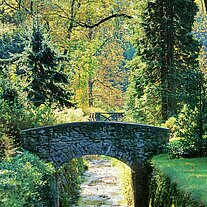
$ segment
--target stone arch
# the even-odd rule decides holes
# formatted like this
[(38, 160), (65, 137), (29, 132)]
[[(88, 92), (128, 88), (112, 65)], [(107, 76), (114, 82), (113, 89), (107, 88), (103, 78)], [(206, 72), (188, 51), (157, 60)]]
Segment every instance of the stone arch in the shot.
[[(131, 162), (128, 162), (127, 158), (123, 156), (115, 155), (114, 154), (109, 152), (110, 153), (106, 153), (102, 151), (102, 152), (100, 151), (96, 151), (98, 152), (84, 153), (80, 155), (75, 156), (71, 159), (70, 160), (66, 159), (61, 164), (57, 166), (58, 168), (62, 165), (68, 162), (71, 162), (69, 161), (76, 158), (80, 158), (88, 155), (97, 155), (101, 156), (102, 155), (117, 159), (118, 161), (122, 162), (128, 166), (132, 169), (133, 169), (133, 166)], [(120, 155), (122, 154), (124, 155), (125, 153), (119, 150)]]
[(21, 141), (24, 148), (39, 156), (46, 161), (53, 162), (53, 163), (57, 169), (63, 164), (75, 158), (81, 157), (85, 155), (94, 154), (101, 154), (113, 157), (127, 164), (134, 172), (133, 179), (134, 186), (135, 206), (138, 207), (149, 207), (148, 194), (148, 181), (149, 167), (144, 163), (155, 154), (160, 152), (163, 148), (163, 145), (168, 142), (169, 134), (169, 130), (165, 128), (151, 126), (132, 123), (114, 122), (77, 122), (75, 123), (70, 123), (24, 130), (21, 132)]
[(133, 168), (134, 159), (141, 162), (147, 160), (154, 154), (159, 152), (164, 144), (168, 141), (168, 136), (169, 132), (168, 129), (146, 125), (132, 123), (114, 122), (76, 122), (74, 123), (63, 124), (23, 130), (21, 134), (21, 141), (24, 148), (36, 154), (45, 160), (53, 162), (56, 167), (60, 167), (64, 163), (72, 159), (86, 155), (93, 154), (101, 154), (111, 156), (120, 160)]

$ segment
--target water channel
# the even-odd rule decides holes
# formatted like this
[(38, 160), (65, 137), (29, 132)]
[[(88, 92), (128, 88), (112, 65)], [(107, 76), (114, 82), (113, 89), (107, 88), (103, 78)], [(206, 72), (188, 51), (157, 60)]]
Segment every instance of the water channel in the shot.
[(113, 165), (112, 164), (111, 160), (105, 159), (92, 159), (88, 161), (88, 163), (89, 167), (84, 176), (85, 180), (82, 184), (81, 196), (79, 200), (77, 205), (74, 207), (127, 207), (127, 205), (125, 201), (124, 200), (124, 196), (122, 195), (121, 186), (118, 179), (119, 174), (119, 170)]

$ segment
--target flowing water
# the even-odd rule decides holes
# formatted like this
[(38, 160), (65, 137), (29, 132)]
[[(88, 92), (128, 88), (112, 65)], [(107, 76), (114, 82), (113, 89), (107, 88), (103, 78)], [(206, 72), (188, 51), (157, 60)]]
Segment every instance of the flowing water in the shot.
[(114, 165), (113, 167), (110, 160), (102, 159), (95, 159), (89, 161), (89, 168), (87, 172), (85, 174), (85, 181), (82, 185), (81, 197), (80, 198), (77, 206), (75, 207), (127, 207), (127, 206), (124, 202), (124, 198), (122, 194), (121, 193), (121, 187), (119, 183), (118, 182), (118, 178), (119, 174), (118, 170)]

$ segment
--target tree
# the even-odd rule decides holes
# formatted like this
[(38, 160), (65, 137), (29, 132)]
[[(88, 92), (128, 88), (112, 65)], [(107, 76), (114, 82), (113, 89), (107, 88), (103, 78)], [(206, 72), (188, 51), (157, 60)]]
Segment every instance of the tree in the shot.
[[(67, 51), (71, 60), (69, 68), (72, 65), (74, 72), (73, 85), (76, 92), (76, 99), (80, 107), (90, 106), (101, 107), (108, 110), (110, 107), (115, 108), (122, 108), (123, 104), (123, 87), (121, 82), (125, 79), (126, 71), (123, 66), (124, 58), (124, 48), (127, 43), (116, 35), (120, 33), (115, 30), (119, 30), (123, 35), (124, 31), (124, 23), (117, 26), (117, 21), (122, 17), (123, 21), (132, 18), (128, 15), (124, 15), (121, 8), (119, 14), (110, 15), (108, 9), (100, 7), (105, 3), (98, 2), (95, 6), (95, 1), (90, 4), (87, 4), (87, 11), (84, 4), (79, 7), (80, 11), (77, 11), (76, 18), (73, 23), (74, 26), (72, 32), (70, 32), (70, 37)], [(94, 5), (98, 11), (99, 12), (94, 12)], [(109, 8), (113, 9), (115, 14), (115, 9), (109, 5)], [(112, 30), (108, 30), (109, 26)], [(117, 77), (119, 77), (119, 83)], [(79, 32), (81, 28), (81, 33)]]
[(21, 56), (19, 60), (16, 62), (23, 71), (24, 69), (24, 75), (28, 84), (25, 88), (28, 94), (28, 99), (34, 103), (37, 106), (47, 102), (51, 104), (54, 103), (58, 104), (61, 106), (66, 106), (70, 107), (75, 105), (71, 100), (72, 93), (67, 88), (69, 83), (67, 75), (64, 73), (64, 69), (60, 63), (64, 58), (57, 54), (57, 53), (49, 44), (43, 32), (43, 28), (39, 24), (38, 18), (33, 24), (31, 36), (28, 40), (24, 40), (28, 43), (28, 47), (25, 47), (24, 51)]
[(196, 17), (196, 22), (194, 23), (193, 34), (202, 46), (200, 51), (199, 58), (199, 67), (198, 69), (185, 72), (185, 88), (192, 91), (193, 96), (188, 96), (186, 103), (183, 107), (179, 114), (173, 127), (175, 130), (173, 134), (177, 141), (170, 143), (170, 151), (173, 156), (191, 157), (200, 156), (205, 156), (207, 152), (206, 143), (206, 134), (207, 124), (206, 119), (207, 113), (206, 96), (207, 92), (206, 65), (206, 18), (204, 13), (203, 6), (200, 1), (196, 3), (199, 3), (199, 11)]
[(151, 123), (155, 120), (167, 120), (170, 116), (177, 115), (185, 102), (191, 103), (195, 101), (194, 96), (193, 89), (198, 90), (198, 86), (193, 79), (193, 77), (198, 67), (198, 63), (197, 59), (199, 51), (198, 43), (193, 37), (191, 32), (197, 8), (193, 0), (189, 1), (179, 0), (172, 1), (168, 0), (147, 1), (138, 4), (142, 10), (141, 15), (136, 25), (137, 39), (136, 41), (137, 55), (134, 60), (131, 61), (131, 82), (128, 90), (130, 94), (128, 105), (130, 110), (135, 114), (131, 114), (136, 119), (141, 116), (141, 119)]
[(204, 0), (204, 2), (206, 10), (207, 12), (207, 0)]
[[(73, 70), (73, 88), (76, 93), (75, 99), (80, 102), (79, 106), (85, 106), (116, 105), (123, 105), (123, 93), (120, 88), (116, 82), (116, 87), (110, 82), (104, 80), (101, 74), (105, 73), (111, 75), (116, 73), (110, 68), (106, 73), (104, 66), (106, 62), (110, 63), (110, 59), (116, 59), (117, 67), (119, 64), (119, 70), (116, 66), (115, 71), (121, 71), (122, 77), (126, 71), (123, 67), (124, 63), (123, 56), (123, 50), (125, 42), (123, 36), (126, 26), (125, 21), (132, 19), (132, 5), (127, 1), (108, 1), (110, 0), (98, 1), (79, 0), (45, 1), (34, 0), (18, 1), (9, 0), (2, 3), (1, 8), (5, 8), (3, 16), (10, 15), (18, 22), (12, 25), (10, 21), (5, 21), (4, 23), (13, 27), (29, 23), (35, 14), (39, 14), (41, 22), (44, 22), (52, 40), (58, 47), (62, 53), (67, 55), (70, 59), (70, 63), (66, 63), (66, 73), (69, 74)], [(113, 48), (110, 48), (112, 57), (108, 58), (104, 57), (107, 52), (100, 52), (109, 47), (109, 44), (116, 45), (114, 48), (114, 52), (112, 52)], [(93, 89), (97, 88), (98, 79), (101, 87), (97, 94)], [(117, 37), (118, 32), (115, 30), (119, 30), (122, 34), (122, 38)], [(100, 55), (104, 55), (100, 58), (105, 61), (103, 64), (99, 60)], [(104, 96), (103, 90), (108, 90), (107, 95)], [(97, 77), (97, 71), (100, 71), (100, 78)], [(106, 104), (99, 104), (102, 100)], [(121, 20), (118, 27), (117, 26), (117, 22)], [(107, 73), (111, 70), (112, 74)], [(108, 69), (110, 64), (106, 65)], [(111, 64), (111, 68), (115, 65)], [(110, 101), (106, 100), (110, 97)], [(96, 98), (97, 102), (93, 102)], [(115, 58), (115, 53), (118, 54)]]

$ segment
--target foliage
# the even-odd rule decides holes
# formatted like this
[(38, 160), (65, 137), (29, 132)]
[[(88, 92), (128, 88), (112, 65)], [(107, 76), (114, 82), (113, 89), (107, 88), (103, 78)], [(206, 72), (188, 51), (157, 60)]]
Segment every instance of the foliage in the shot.
[[(25, 33), (32, 21), (38, 16), (40, 24), (44, 24), (46, 29), (49, 34), (50, 42), (55, 43), (56, 50), (53, 49), (44, 36), (44, 46), (49, 46), (53, 52), (58, 50), (67, 57), (68, 62), (64, 62), (65, 69), (64, 72), (71, 78), (70, 82), (72, 87), (66, 87), (66, 91), (72, 95), (74, 91), (74, 101), (78, 102), (78, 107), (101, 107), (106, 110), (117, 109), (122, 109), (124, 104), (124, 92), (127, 86), (127, 69), (124, 67), (126, 59), (130, 59), (133, 55), (134, 51), (127, 37), (129, 33), (127, 22), (128, 19), (132, 19), (132, 16), (135, 11), (132, 4), (125, 0), (116, 2), (116, 0), (111, 1), (107, 0), (101, 1), (80, 1), (74, 0), (64, 1), (42, 1), (38, 0), (32, 1), (17, 1), (10, 0), (1, 4), (0, 5), (1, 12), (0, 19), (4, 25), (4, 28), (11, 28), (18, 33)], [(22, 41), (28, 51), (28, 45), (32, 43), (29, 39), (31, 35), (27, 33), (26, 41)], [(41, 75), (38, 79), (44, 79)], [(12, 66), (16, 67), (19, 63)], [(30, 93), (34, 92), (31, 88)], [(43, 94), (38, 94), (41, 95), (44, 100)], [(3, 29), (3, 33), (7, 31)], [(30, 53), (32, 52), (30, 47)]]
[[(1, 159), (15, 153), (20, 129), (28, 128), (51, 124), (72, 121), (85, 121), (88, 117), (79, 109), (67, 109), (76, 102), (79, 107), (83, 107), (85, 112), (89, 111), (88, 107), (98, 107), (108, 111), (124, 109), (124, 93), (129, 82), (126, 99), (127, 99), (128, 120), (154, 124), (159, 124), (166, 120), (166, 126), (171, 128), (174, 140), (181, 140), (170, 144), (170, 149), (175, 156), (185, 156), (206, 155), (206, 131), (207, 127), (206, 106), (206, 57), (204, 48), (200, 57), (201, 67), (198, 71), (198, 43), (193, 37), (196, 32), (191, 32), (197, 8), (193, 0), (163, 0), (123, 1), (111, 0), (84, 1), (74, 0), (49, 1), (33, 0), (22, 1), (8, 0), (0, 3), (0, 67), (0, 152)], [(76, 183), (75, 192), (78, 193), (79, 175), (64, 174), (67, 170), (74, 173), (70, 164), (62, 168), (60, 172), (62, 185), (62, 202), (70, 202), (66, 199), (68, 195), (63, 189), (67, 188), (64, 183), (66, 178), (69, 187)], [(205, 45), (205, 34), (201, 41)], [(128, 81), (128, 68), (130, 68), (130, 77)], [(203, 32), (206, 27), (200, 25)], [(80, 160), (80, 172), (83, 167)], [(202, 17), (199, 21), (207, 21)], [(136, 49), (136, 56), (132, 59), (134, 53)], [(126, 66), (126, 60), (131, 60)], [(74, 101), (71, 100), (74, 92)], [(29, 27), (33, 21), (32, 29)], [(196, 37), (201, 37), (199, 32)], [(73, 165), (79, 165), (78, 161)], [(30, 102), (24, 98), (28, 97)]]
[(22, 52), (24, 48), (24, 44), (22, 39), (18, 31), (17, 31), (13, 33), (12, 36), (8, 33), (4, 33), (1, 35), (0, 44), (0, 59), (6, 59), (11, 58), (12, 54), (19, 53), (21, 53)]
[(77, 201), (80, 193), (80, 186), (83, 181), (83, 174), (86, 170), (87, 166), (86, 165), (86, 161), (82, 158), (77, 158), (79, 159), (74, 159), (72, 160), (68, 163), (62, 166), (60, 170), (58, 171), (58, 175), (60, 179), (59, 186), (60, 200), (61, 206), (70, 206), (76, 204)]
[(173, 126), (174, 130), (172, 132), (173, 136), (173, 140), (177, 140), (175, 142), (171, 142), (169, 150), (172, 156), (181, 156), (186, 157), (205, 156), (207, 152), (206, 143), (207, 142), (206, 137), (207, 122), (206, 121), (207, 110), (206, 103), (207, 86), (206, 71), (206, 37), (206, 19), (201, 8), (196, 18), (196, 21), (194, 26), (193, 35), (198, 39), (202, 46), (199, 57), (199, 64), (200, 68), (196, 71), (191, 71), (187, 73), (185, 78), (189, 80), (187, 88), (192, 90), (192, 94), (194, 94), (194, 97), (188, 98), (187, 105), (184, 105), (177, 118)]
[(10, 105), (11, 103), (2, 99), (0, 99), (0, 103), (1, 109), (0, 107), (1, 116), (0, 114), (1, 124), (0, 129), (1, 133), (4, 133), (10, 136), (15, 136), (17, 139), (19, 136), (20, 130), (46, 125), (50, 125), (50, 124), (54, 123), (55, 118), (53, 115), (51, 108), (46, 105), (42, 105), (38, 107), (37, 107), (30, 105), (24, 105), (21, 103), (23, 105), (16, 104)]
[(176, 125), (175, 127), (176, 119), (175, 117), (171, 117), (167, 120), (166, 121), (164, 124), (161, 125), (164, 127), (170, 129), (170, 132), (173, 133), (177, 130)]
[(15, 146), (13, 142), (14, 142), (13, 138), (9, 137), (5, 134), (2, 134), (1, 132), (0, 139), (0, 162), (6, 157), (13, 156), (11, 155), (15, 154), (15, 150), (16, 150)]
[(133, 193), (132, 175), (132, 173), (131, 169), (127, 165), (116, 159), (112, 159), (112, 163), (118, 168), (119, 172), (119, 176), (118, 178), (121, 185), (121, 188), (126, 201), (128, 207), (133, 206), (134, 206), (133, 195), (134, 191)]
[(82, 110), (83, 109), (77, 108), (78, 109), (71, 108), (67, 109), (69, 108), (64, 108), (60, 110), (54, 110), (55, 122), (58, 123), (64, 123), (73, 122), (88, 121), (88, 116), (84, 116), (84, 114)]
[(192, 207), (202, 207), (206, 206), (202, 204), (202, 203), (191, 198), (190, 195), (185, 195), (187, 194), (179, 190), (176, 184), (171, 182), (170, 178), (168, 177), (164, 174), (157, 170), (154, 170), (152, 177), (152, 179), (150, 185), (150, 206), (153, 207), (164, 207), (162, 206), (169, 207), (187, 206)]
[(198, 65), (197, 59), (199, 50), (198, 43), (193, 37), (191, 33), (194, 19), (197, 9), (193, 0), (189, 1), (182, 0), (170, 1), (150, 1), (146, 0), (138, 3), (138, 7), (140, 10), (140, 17), (134, 20), (135, 21), (134, 25), (135, 37), (137, 38), (134, 43), (137, 50), (136, 57), (128, 64), (131, 70), (128, 91), (127, 109), (131, 118), (135, 121), (139, 121), (151, 123), (166, 121), (170, 117), (178, 114), (181, 109), (183, 104), (194, 100), (195, 95), (198, 90), (196, 82), (194, 79)]
[[(47, 102), (52, 104), (53, 103), (57, 103), (62, 106), (66, 105), (69, 106), (74, 106), (71, 100), (72, 93), (69, 87), (68, 75), (64, 71), (64, 65), (65, 57), (58, 54), (57, 49), (51, 46), (51, 42), (49, 40), (49, 36), (46, 36), (43, 27), (40, 22), (38, 17), (34, 17), (32, 30), (28, 25), (23, 28), (29, 31), (23, 31), (23, 29), (17, 29), (12, 33), (3, 33), (0, 41), (4, 44), (1, 44), (0, 49), (1, 53), (0, 57), (1, 69), (1, 73), (4, 77), (8, 79), (8, 76), (15, 77), (18, 79), (18, 87), (24, 88), (24, 91), (27, 91), (27, 95), (28, 99), (38, 106)], [(22, 77), (16, 77), (17, 75)]]
[(122, 108), (124, 99), (123, 98), (123, 93), (126, 87), (127, 79), (127, 70), (123, 67), (124, 57), (124, 41), (118, 39), (112, 34), (105, 34), (106, 37), (102, 38), (99, 33), (94, 33), (93, 39), (89, 39), (76, 41), (69, 51), (69, 55), (71, 59), (70, 64), (74, 71), (73, 79), (71, 83), (72, 84), (76, 94), (75, 98), (78, 103), (79, 107), (85, 108), (88, 107), (98, 107), (105, 108), (106, 111), (112, 108), (117, 109)]
[[(173, 139), (178, 141), (170, 144), (170, 152), (177, 156), (200, 156), (206, 154), (206, 112), (206, 71), (203, 63), (199, 69), (198, 58), (203, 59), (201, 62), (205, 62), (205, 55), (202, 53), (199, 58), (199, 44), (193, 35), (195, 35), (205, 43), (205, 31), (193, 28), (194, 19), (197, 9), (195, 2), (179, 0), (173, 1), (150, 1), (146, 0), (138, 4), (140, 11), (140, 16), (134, 21), (138, 28), (134, 28), (138, 38), (134, 40), (137, 50), (135, 58), (129, 62), (128, 66), (131, 70), (127, 95), (127, 119), (131, 121), (136, 121), (153, 124), (161, 124), (164, 120), (171, 129)], [(198, 24), (199, 20), (196, 25), (201, 28), (206, 28)]]
[[(23, 105), (19, 108), (18, 106), (8, 104), (8, 102), (1, 99), (0, 98), (2, 106), (0, 109), (1, 111), (1, 120), (4, 120), (5, 122), (1, 122), (0, 150), (2, 160), (5, 156), (9, 158), (12, 155), (16, 153), (16, 149), (19, 145), (18, 138), (20, 130), (28, 128), (36, 127), (51, 124), (57, 123), (61, 123), (65, 121), (78, 121), (85, 119), (81, 110), (79, 109), (66, 109), (63, 111), (58, 112), (54, 112), (48, 105), (42, 105), (37, 107), (30, 105)], [(72, 161), (60, 169), (63, 169), (59, 171), (61, 180), (61, 195), (64, 197), (60, 200), (64, 203), (73, 200), (78, 194), (78, 190), (80, 187), (80, 182), (82, 173), (84, 166), (82, 159), (78, 159), (80, 160)], [(46, 195), (51, 193), (50, 190), (51, 186), (54, 185), (51, 180), (50, 185), (44, 186), (44, 193), (40, 195), (39, 199), (47, 200)], [(21, 162), (21, 156), (14, 159), (18, 162), (18, 158)], [(24, 160), (28, 159), (28, 163), (31, 158), (26, 156)], [(11, 136), (11, 129), (13, 129), (12, 133), (15, 137)], [(18, 189), (23, 193), (26, 193), (22, 189)], [(70, 188), (69, 195), (67, 193), (68, 188)], [(65, 179), (68, 182), (65, 185)], [(13, 125), (13, 128), (9, 127)], [(15, 167), (14, 171), (17, 171)], [(14, 144), (14, 139), (16, 141)], [(66, 192), (63, 190), (66, 189)], [(25, 181), (25, 185), (27, 184)], [(34, 199), (36, 199), (34, 195)], [(9, 129), (9, 131), (6, 130)], [(10, 203), (9, 202), (8, 207)]]
[(188, 206), (195, 207), (199, 206), (202, 207), (207, 204), (206, 195), (206, 168), (204, 167), (206, 162), (206, 158), (200, 158), (182, 159), (184, 158), (176, 159), (170, 159), (168, 155), (158, 155), (153, 158), (152, 161), (154, 169), (153, 174), (151, 181), (150, 191), (151, 205), (152, 207), (157, 206), (155, 207), (164, 206), (169, 207)]
[(173, 133), (173, 137), (175, 141), (172, 141), (169, 146), (169, 151), (172, 156), (176, 156), (189, 157), (203, 156), (207, 154), (207, 145), (206, 132), (207, 131), (202, 128), (200, 128), (200, 114), (197, 108), (193, 110), (188, 107), (185, 104), (184, 107), (178, 117), (173, 127), (175, 130)]
[(74, 105), (71, 101), (71, 93), (66, 89), (66, 85), (69, 84), (67, 75), (64, 73), (64, 69), (60, 63), (61, 58), (51, 46), (50, 46), (48, 41), (44, 35), (43, 30), (40, 25), (38, 18), (33, 23), (33, 27), (32, 32), (29, 37), (29, 41), (25, 40), (26, 41), (25, 45), (29, 45), (25, 49), (17, 63), (18, 63), (24, 72), (24, 74), (27, 83), (26, 90), (28, 94), (28, 99), (33, 102), (34, 105), (39, 106), (47, 102), (51, 104), (56, 103), (62, 106), (66, 105), (69, 107)]
[(41, 200), (41, 193), (47, 193), (42, 191), (41, 191), (48, 182), (50, 177), (54, 171), (53, 167), (49, 164), (42, 163), (38, 157), (31, 154), (25, 151), (20, 154), (14, 157), (8, 158), (0, 163), (0, 206), (10, 207), (11, 206), (17, 207), (30, 206), (45, 206), (49, 205), (49, 197), (48, 200)]
[(36, 127), (46, 125), (51, 125), (55, 120), (55, 116), (54, 116), (51, 108), (47, 105), (42, 105), (38, 107), (28, 104), (23, 92), (22, 95), (20, 89), (16, 95), (16, 89), (12, 94), (12, 87), (7, 91), (8, 84), (2, 85), (4, 86), (0, 88), (1, 93), (0, 100), (0, 144), (1, 148), (0, 153), (0, 159), (2, 159), (6, 156), (12, 155), (15, 151), (17, 147), (21, 144), (19, 143), (20, 131), (24, 129)]

